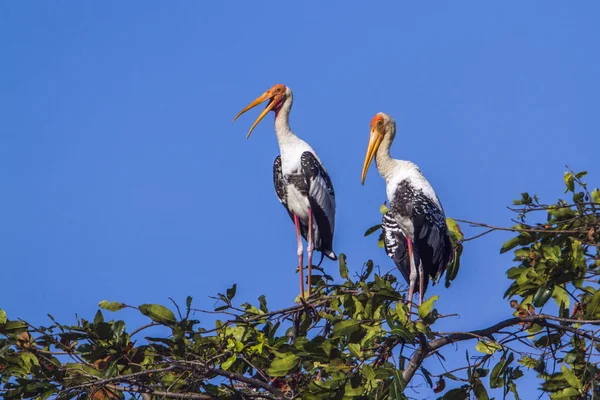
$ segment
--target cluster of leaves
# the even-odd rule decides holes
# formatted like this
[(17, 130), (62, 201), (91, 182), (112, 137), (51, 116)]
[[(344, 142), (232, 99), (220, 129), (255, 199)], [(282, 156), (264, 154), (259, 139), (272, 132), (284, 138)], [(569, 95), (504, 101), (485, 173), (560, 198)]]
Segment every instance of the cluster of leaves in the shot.
[[(507, 275), (512, 282), (504, 297), (518, 296), (522, 299), (520, 305), (513, 303), (517, 315), (531, 315), (534, 308), (551, 308), (546, 304), (552, 297), (557, 309), (557, 316), (563, 320), (573, 320), (574, 326), (579, 327), (586, 321), (594, 322), (600, 319), (600, 256), (600, 189), (590, 191), (582, 178), (588, 173), (567, 171), (564, 176), (565, 192), (572, 194), (572, 202), (560, 199), (554, 204), (544, 204), (536, 197), (523, 192), (520, 200), (515, 200), (513, 209), (517, 214), (514, 229), (518, 234), (503, 245), (501, 253), (514, 249), (514, 260), (518, 265), (509, 269)], [(600, 378), (600, 369), (597, 365), (597, 354), (593, 350), (600, 351), (600, 345), (594, 340), (588, 341), (580, 336), (570, 335), (566, 332), (546, 333), (541, 326), (535, 325), (528, 330), (535, 346), (546, 350), (536, 359), (526, 360), (523, 364), (534, 368), (544, 381), (541, 388), (553, 394), (551, 398), (579, 398), (586, 393), (595, 392), (596, 397), (600, 392), (596, 383)], [(560, 372), (556, 372), (557, 364), (560, 364)], [(550, 371), (547, 364), (553, 366)]]
[[(415, 344), (417, 335), (431, 336), (430, 326), (439, 316), (434, 307), (435, 296), (417, 308), (419, 319), (413, 322), (394, 275), (376, 275), (372, 262), (367, 262), (357, 280), (350, 279), (344, 254), (340, 254), (340, 273), (345, 282), (339, 285), (327, 284), (328, 276), (315, 274), (313, 283), (319, 293), (306, 302), (287, 309), (270, 312), (262, 295), (257, 306), (248, 304), (234, 305), (236, 286), (219, 295), (215, 313), (229, 318), (208, 329), (200, 327), (198, 321), (189, 317), (203, 311), (193, 309), (191, 297), (187, 301), (184, 315), (177, 315), (166, 306), (145, 304), (138, 307), (107, 301), (100, 302), (101, 309), (113, 312), (126, 308), (135, 308), (151, 319), (151, 323), (143, 328), (159, 325), (171, 331), (166, 337), (145, 337), (144, 344), (139, 345), (131, 338), (142, 330), (127, 334), (122, 320), (106, 321), (102, 311), (98, 311), (93, 321), (79, 320), (76, 325), (67, 326), (56, 323), (48, 327), (33, 327), (23, 322), (3, 320), (0, 331), (5, 338), (0, 344), (0, 376), (4, 398), (46, 398), (59, 392), (63, 398), (86, 396), (93, 398), (121, 398), (123, 392), (154, 394), (161, 397), (167, 393), (194, 393), (199, 396), (229, 398), (259, 395), (266, 398), (299, 397), (309, 399), (328, 397), (334, 392), (340, 398), (353, 398), (363, 395), (400, 398), (405, 385), (401, 373), (406, 357), (400, 353), (398, 362), (392, 360), (397, 345)], [(217, 384), (219, 377), (226, 379)], [(426, 376), (431, 375), (421, 367)]]
[[(524, 193), (518, 204), (518, 226), (509, 229), (518, 235), (505, 244), (502, 251), (514, 250), (516, 266), (507, 272), (512, 282), (506, 296), (520, 296), (521, 301), (512, 300), (506, 319), (491, 326), (468, 332), (439, 333), (434, 326), (444, 317), (435, 307), (438, 296), (429, 297), (421, 306), (408, 310), (405, 285), (397, 281), (395, 273), (381, 273), (371, 260), (365, 263), (358, 274), (351, 276), (344, 253), (339, 256), (339, 282), (320, 269), (313, 276), (314, 296), (288, 308), (271, 311), (263, 295), (256, 304), (237, 304), (235, 285), (217, 297), (214, 310), (195, 309), (189, 296), (184, 307), (149, 304), (134, 306), (104, 300), (92, 321), (78, 319), (74, 325), (63, 325), (51, 318), (50, 326), (34, 326), (18, 319), (11, 319), (0, 309), (0, 394), (4, 399), (36, 398), (118, 399), (128, 397), (211, 399), (277, 399), (378, 398), (406, 399), (405, 390), (417, 374), (440, 399), (489, 399), (489, 389), (501, 389), (505, 397), (510, 393), (518, 399), (518, 382), (528, 370), (540, 379), (542, 390), (550, 393), (552, 398), (581, 399), (599, 397), (598, 332), (584, 327), (600, 324), (600, 296), (598, 289), (598, 211), (600, 195), (597, 190), (588, 193), (579, 173), (566, 176), (567, 189), (574, 193), (574, 204), (545, 205)], [(448, 372), (441, 351), (446, 346), (469, 340), (474, 346), (462, 366)], [(107, 320), (107, 312), (116, 313), (125, 308), (135, 309), (149, 319), (147, 324), (130, 331), (123, 320)], [(448, 220), (457, 253), (445, 276), (447, 286), (457, 275), (464, 238), (455, 221)], [(535, 212), (546, 212), (546, 222), (527, 224), (525, 219)], [(441, 372), (437, 363), (424, 367), (427, 357), (437, 357), (442, 363)], [(198, 322), (199, 315), (216, 319), (208, 325)], [(374, 226), (366, 234), (376, 233), (380, 226)], [(569, 300), (576, 300), (572, 312)]]

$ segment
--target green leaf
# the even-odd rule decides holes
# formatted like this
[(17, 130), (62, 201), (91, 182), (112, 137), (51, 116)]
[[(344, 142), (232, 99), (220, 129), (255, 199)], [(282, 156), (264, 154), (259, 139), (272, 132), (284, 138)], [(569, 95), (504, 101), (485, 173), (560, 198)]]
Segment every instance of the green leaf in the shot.
[(565, 193), (566, 193), (569, 191), (573, 192), (574, 190), (574, 179), (573, 175), (569, 172), (565, 172), (564, 175), (564, 181), (566, 186)]
[(98, 310), (95, 315), (95, 317), (93, 323), (94, 325), (98, 325), (102, 323), (104, 323), (104, 318), (102, 312), (99, 310)]
[(476, 350), (482, 353), (491, 355), (492, 354), (498, 350), (502, 350), (502, 346), (496, 342), (490, 341), (486, 341), (480, 340), (475, 347)]
[(350, 352), (354, 357), (358, 358), (362, 358), (361, 346), (357, 343), (349, 343), (348, 346), (348, 348)]
[(235, 354), (231, 356), (225, 361), (221, 364), (221, 368), (225, 370), (228, 370), (237, 359), (237, 357)]
[(359, 397), (363, 394), (365, 390), (363, 386), (359, 386), (355, 388), (349, 383), (344, 387), (344, 396), (346, 397), (350, 397), (355, 398)]
[(5, 311), (1, 309), (0, 310), (0, 325), (1, 325), (7, 322), (7, 316)]
[(510, 382), (509, 385), (509, 390), (514, 393), (515, 400), (520, 400), (519, 393), (518, 395), (517, 387), (515, 382)]
[(545, 259), (557, 262), (560, 260), (561, 255), (561, 251), (560, 247), (556, 246), (544, 246), (542, 249), (543, 254)]
[[(170, 372), (165, 374), (161, 377), (160, 381), (164, 386), (168, 387), (170, 391), (174, 391), (182, 386), (187, 381), (184, 379), (182, 379), (182, 375), (171, 373)], [(103, 398), (104, 399), (109, 400), (108, 396)], [(113, 398), (116, 400), (118, 397)], [(93, 398), (90, 400), (94, 400)]]
[(118, 320), (114, 324), (113, 323), (112, 330), (116, 339), (119, 340), (123, 333), (124, 333), (126, 326), (124, 321), (120, 320)]
[(517, 236), (510, 239), (506, 242), (505, 242), (501, 248), (500, 252), (501, 254), (506, 252), (514, 248), (520, 244), (521, 240), (520, 236)]
[(227, 289), (226, 293), (228, 300), (232, 300), (235, 297), (237, 289), (237, 284), (234, 284), (231, 288)]
[(287, 375), (289, 371), (290, 371), (296, 367), (298, 363), (298, 357), (293, 354), (289, 354), (284, 357), (280, 358), (275, 358), (272, 362), (267, 372), (271, 377), (283, 376)]
[(473, 389), (477, 400), (489, 400), (489, 396), (485, 387), (479, 378), (474, 382), (473, 387)]
[(382, 214), (386, 214), (389, 210), (388, 206), (387, 208), (385, 201), (380, 207), (380, 213)]
[(120, 310), (127, 306), (126, 305), (122, 303), (114, 301), (110, 301), (104, 300), (98, 304), (100, 308), (109, 311), (115, 312)]
[(535, 294), (533, 298), (533, 305), (538, 308), (544, 306), (551, 296), (554, 290), (554, 286), (546, 287), (542, 287), (539, 287)]
[(456, 388), (446, 392), (442, 398), (444, 400), (468, 400), (469, 398), (468, 392), (463, 388)]
[(260, 306), (259, 307), (262, 312), (266, 313), (268, 312), (266, 296), (262, 295), (258, 298)]
[(358, 330), (360, 326), (360, 322), (355, 320), (344, 320), (335, 324), (333, 330), (333, 337), (339, 337), (349, 335)]
[(550, 397), (552, 400), (557, 399), (571, 399), (575, 396), (577, 396), (580, 394), (578, 390), (572, 387), (568, 387), (559, 392), (551, 393)]
[(476, 368), (476, 370), (475, 370), (477, 374), (480, 378), (486, 377), (489, 373), (489, 369), (483, 368)]
[(499, 388), (503, 386), (504, 384), (504, 380), (500, 378), (502, 374), (506, 365), (506, 361), (504, 360), (500, 360), (495, 366), (492, 370), (491, 374), (490, 375), (490, 388)]
[(462, 254), (463, 248), (462, 244), (458, 244), (454, 249), (454, 255), (452, 263), (448, 266), (447, 271), (445, 275), (445, 287), (448, 288), (450, 287), (451, 283), (456, 277), (460, 268), (460, 259)]
[(346, 262), (346, 256), (344, 253), (340, 253), (339, 256), (339, 264), (340, 276), (344, 279), (348, 279), (348, 270)]
[(525, 355), (518, 361), (519, 363), (520, 364), (528, 368), (533, 369), (538, 365), (538, 360), (535, 359), (529, 356)]
[(414, 341), (414, 337), (407, 328), (401, 325), (394, 327), (390, 332), (391, 335), (396, 335), (403, 339), (405, 341), (411, 343)]
[(162, 324), (174, 324), (177, 322), (173, 312), (164, 306), (156, 304), (143, 304), (138, 307), (141, 313), (151, 318), (155, 322)]
[(592, 200), (595, 204), (596, 203), (600, 204), (600, 190), (597, 188), (595, 188), (592, 192), (591, 194)]
[[(360, 281), (364, 281), (369, 278), (373, 270), (374, 266), (374, 264), (372, 260), (368, 260), (365, 264), (365, 268), (361, 275)], [(369, 293), (368, 287), (365, 291), (365, 292)]]
[(589, 301), (586, 308), (585, 309), (585, 315), (586, 319), (595, 319), (598, 313), (599, 315), (600, 313), (600, 290), (596, 290), (596, 291), (592, 297)]
[(576, 388), (576, 389), (580, 389), (583, 387), (582, 383), (579, 378), (575, 375), (573, 371), (563, 364), (562, 366), (561, 364), (561, 368), (563, 375), (563, 376), (570, 386)]
[(370, 235), (377, 231), (381, 228), (381, 224), (379, 224), (374, 226), (373, 226), (366, 230), (364, 234), (365, 237)]
[(22, 353), (21, 354), (21, 358), (29, 367), (30, 368), (34, 366), (40, 366), (39, 361), (37, 357), (33, 354), (29, 352), (24, 352)]
[(394, 370), (393, 375), (393, 379), (392, 384), (390, 388), (390, 400), (397, 400), (406, 399), (403, 395), (404, 390), (406, 385), (405, 384), (401, 372), (398, 370)]
[(453, 238), (454, 242), (464, 239), (464, 235), (461, 230), (459, 225), (458, 224), (454, 219), (450, 218), (446, 218), (446, 220), (447, 226), (452, 238)]
[(398, 320), (402, 325), (406, 325), (409, 319), (409, 313), (408, 306), (403, 303), (404, 302), (398, 301), (395, 308), (396, 310), (396, 314), (398, 318)]
[(0, 333), (9, 334), (19, 334), (24, 332), (27, 331), (28, 326), (26, 322), (20, 321), (7, 321), (6, 323), (1, 326), (0, 327)]
[(422, 303), (420, 307), (419, 305), (418, 312), (419, 317), (424, 318), (430, 313), (433, 308), (435, 302), (438, 300), (439, 296), (435, 295), (430, 298), (423, 303)]
[[(45, 393), (56, 394), (56, 386), (49, 383), (28, 383), (19, 386), (18, 388), (5, 391), (3, 397), (5, 400), (18, 399), (32, 399)], [(42, 396), (42, 398), (47, 398), (50, 396)]]
[(570, 305), (570, 299), (568, 294), (566, 290), (560, 286), (555, 286), (553, 291), (552, 296), (559, 307), (561, 307), (561, 303), (565, 309), (569, 309)]

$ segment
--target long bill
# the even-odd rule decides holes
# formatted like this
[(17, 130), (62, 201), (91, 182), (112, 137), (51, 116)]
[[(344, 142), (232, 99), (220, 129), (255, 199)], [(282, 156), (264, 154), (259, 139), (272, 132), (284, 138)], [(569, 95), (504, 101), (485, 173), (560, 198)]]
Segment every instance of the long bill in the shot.
[(369, 167), (381, 143), (383, 138), (383, 134), (381, 134), (376, 128), (371, 130), (370, 137), (368, 145), (367, 152), (364, 162), (361, 179), (361, 184), (365, 185), (364, 184)]
[(255, 107), (268, 100), (272, 100), (269, 103), (257, 118), (251, 127), (247, 135), (246, 139), (248, 139), (254, 129), (258, 124), (267, 114), (270, 111), (274, 108), (277, 103), (275, 96), (273, 96), (269, 90), (256, 99), (243, 109), (234, 117), (233, 122), (235, 122), (237, 118), (249, 110)]

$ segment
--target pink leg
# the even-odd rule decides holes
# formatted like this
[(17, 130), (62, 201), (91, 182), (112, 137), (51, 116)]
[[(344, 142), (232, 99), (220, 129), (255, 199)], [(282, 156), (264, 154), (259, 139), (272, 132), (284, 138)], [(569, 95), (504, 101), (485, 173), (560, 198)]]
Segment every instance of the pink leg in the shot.
[(412, 299), (414, 292), (414, 288), (416, 284), (416, 280), (417, 270), (414, 264), (412, 241), (408, 237), (406, 238), (407, 242), (408, 252), (410, 267), (409, 291), (408, 296), (408, 308), (410, 313), (412, 305)]
[(423, 301), (424, 293), (424, 274), (422, 262), (420, 259), (418, 268), (419, 274), (419, 287), (420, 291), (419, 292), (419, 305), (422, 305)]
[(294, 213), (294, 220), (296, 231), (298, 246), (297, 252), (299, 265), (300, 282), (301, 292), (301, 298), (304, 299), (305, 297), (304, 288), (303, 265), (303, 251), (302, 238), (300, 230), (300, 224), (297, 216)]
[(314, 249), (313, 238), (313, 233), (312, 222), (313, 218), (312, 211), (309, 207), (308, 212), (308, 244), (307, 248), (308, 256), (308, 298), (311, 294), (312, 278), (312, 258)]

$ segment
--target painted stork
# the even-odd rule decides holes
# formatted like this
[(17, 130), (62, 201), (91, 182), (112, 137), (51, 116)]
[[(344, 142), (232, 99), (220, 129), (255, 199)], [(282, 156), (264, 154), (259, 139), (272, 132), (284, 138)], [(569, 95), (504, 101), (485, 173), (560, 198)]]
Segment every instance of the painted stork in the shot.
[(431, 185), (423, 175), (417, 165), (409, 161), (393, 159), (390, 155), (390, 148), (396, 132), (395, 121), (385, 113), (378, 113), (372, 120), (367, 152), (362, 171), (361, 183), (364, 185), (367, 172), (373, 158), (375, 157), (377, 169), (386, 182), (386, 192), (391, 207), (383, 217), (382, 224), (386, 254), (391, 257), (409, 285), (408, 304), (410, 310), (414, 293), (418, 291), (421, 305), (430, 278), (434, 280), (443, 274), (446, 267), (453, 257), (453, 250), (443, 208)]
[(275, 130), (281, 154), (275, 158), (273, 169), (274, 184), (277, 197), (286, 209), (295, 225), (298, 246), (297, 250), (300, 278), (301, 296), (304, 300), (303, 253), (302, 236), (307, 242), (308, 264), (308, 297), (311, 292), (312, 264), (313, 250), (321, 251), (321, 262), (324, 256), (336, 261), (337, 257), (332, 248), (335, 218), (335, 194), (330, 178), (316, 153), (307, 143), (296, 136), (291, 130), (289, 124), (289, 114), (293, 103), (292, 90), (281, 84), (277, 84), (257, 98), (237, 114), (233, 121), (247, 111), (268, 100), (270, 101), (252, 125), (247, 135), (247, 139), (260, 121), (272, 110), (275, 114)]

